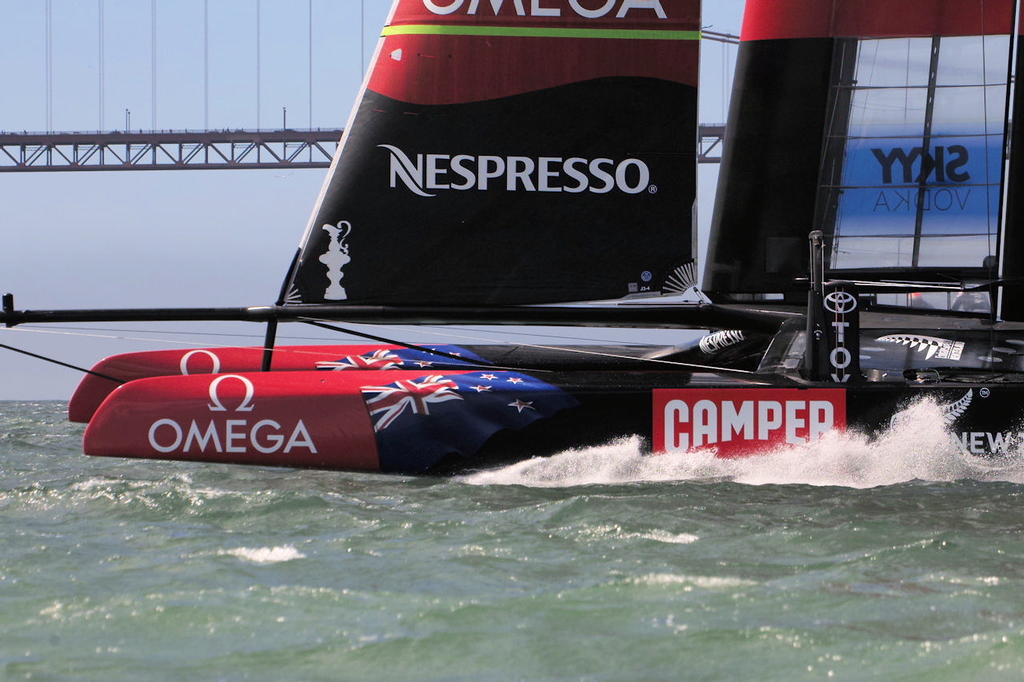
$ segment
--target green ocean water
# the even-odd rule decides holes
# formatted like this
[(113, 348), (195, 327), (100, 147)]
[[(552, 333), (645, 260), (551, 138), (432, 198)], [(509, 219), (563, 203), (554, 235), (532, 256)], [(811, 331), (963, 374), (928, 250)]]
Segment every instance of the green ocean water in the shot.
[(1024, 463), (1014, 460), (997, 465), (963, 458), (927, 411), (874, 443), (850, 433), (805, 449), (744, 460), (644, 455), (632, 440), (457, 478), (417, 478), (91, 458), (80, 454), (81, 426), (66, 423), (63, 402), (0, 402), (0, 677), (6, 680), (976, 680), (1024, 678)]

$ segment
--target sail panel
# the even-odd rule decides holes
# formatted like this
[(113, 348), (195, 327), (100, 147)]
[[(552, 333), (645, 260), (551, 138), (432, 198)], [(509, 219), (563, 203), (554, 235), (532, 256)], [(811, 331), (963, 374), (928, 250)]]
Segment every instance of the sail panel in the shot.
[(698, 86), (697, 55), (700, 19), (698, 2), (606, 2), (589, 9), (579, 2), (526, 3), (512, 0), (455, 2), (405, 2), (384, 30), (385, 55), (400, 57), (381, 60), (371, 72), (369, 86), (373, 91), (401, 101), (423, 104), (444, 104), (488, 100), (597, 78), (618, 77), (649, 77)]
[[(832, 270), (878, 267), (915, 267), (984, 268), (986, 258), (995, 257), (998, 228), (1008, 36), (870, 39), (857, 41), (852, 83), (834, 85), (835, 99), (850, 101), (845, 130), (831, 130), (824, 154), (844, 160), (839, 184), (831, 185), (823, 178), (823, 205), (836, 208), (830, 216), (819, 216), (820, 227), (832, 235)], [(1002, 64), (1002, 68), (988, 68), (989, 62)]]
[[(395, 55), (382, 60), (371, 76), (368, 87), (373, 91), (408, 103), (442, 105), (488, 100), (556, 87), (594, 78), (619, 77), (646, 77), (697, 85), (697, 32), (687, 31), (590, 32), (587, 38), (576, 38), (572, 32), (561, 38), (560, 32), (528, 32), (524, 35), (454, 34), (425, 33), (386, 34), (386, 55)], [(481, 52), (475, 48), (482, 35), (488, 37), (488, 50)], [(417, 59), (407, 56), (418, 51), (430, 56)], [(538, 45), (538, 41), (555, 44), (550, 48)], [(609, 41), (622, 41), (612, 46), (619, 49), (609, 49)], [(646, 41), (637, 45), (630, 42)]]
[(399, 0), (382, 38), (364, 90), (307, 231), (286, 297), (291, 303), (515, 304), (604, 299), (653, 290), (690, 256), (691, 216), (696, 184), (696, 85), (700, 4), (695, 0), (612, 0), (595, 7), (576, 1), (563, 2)]
[(978, 271), (993, 267), (998, 237), (1008, 47), (1009, 36), (866, 38), (855, 42), (853, 81), (833, 84), (833, 102), (850, 102), (844, 125), (830, 128), (824, 152), (827, 157), (844, 159), (839, 183), (831, 186), (826, 177), (821, 180), (822, 191), (818, 227), (831, 237), (831, 270), (879, 267), (921, 268), (938, 267)]
[(736, 70), (707, 253), (703, 290), (720, 298), (795, 291), (794, 302), (806, 297), (806, 287), (798, 289), (793, 280), (808, 273), (808, 234), (812, 229), (833, 48), (833, 42), (825, 37), (798, 40), (776, 39), (741, 42), (737, 57)]
[[(764, 111), (732, 110), (730, 124), (742, 129), (758, 116), (771, 122), (765, 146), (780, 156), (793, 139), (802, 138), (786, 165), (802, 167), (803, 186), (784, 186), (766, 173), (762, 186), (754, 188), (750, 174), (736, 173), (736, 160), (724, 159), (705, 288), (725, 294), (775, 292), (799, 294), (806, 271), (806, 234), (813, 228), (824, 232), (833, 276), (869, 277), (868, 270), (884, 267), (886, 277), (918, 278), (943, 269), (945, 278), (994, 276), (998, 243), (1008, 67), (1013, 6), (1010, 0), (891, 2), (835, 0), (829, 4), (783, 0), (749, 1), (741, 50), (751, 55), (737, 63), (745, 66), (774, 52), (778, 68), (807, 74), (812, 70), (794, 56), (827, 52), (826, 65), (798, 91), (783, 90), (790, 77), (737, 71), (735, 96), (748, 97), (747, 90), (774, 90), (782, 95)], [(753, 261), (717, 234), (746, 231), (766, 250), (787, 240), (793, 250), (789, 259)], [(820, 118), (792, 122), (776, 113), (802, 96), (801, 107), (821, 106)], [(775, 184), (785, 194), (782, 202), (773, 190)]]

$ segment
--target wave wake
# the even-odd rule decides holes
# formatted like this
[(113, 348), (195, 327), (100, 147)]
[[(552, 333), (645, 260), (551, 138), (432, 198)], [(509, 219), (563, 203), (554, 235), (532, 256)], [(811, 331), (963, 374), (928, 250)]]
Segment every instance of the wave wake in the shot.
[(789, 484), (867, 488), (915, 481), (942, 482), (968, 479), (1024, 483), (1024, 448), (1017, 442), (1000, 458), (991, 459), (971, 455), (944, 425), (942, 409), (932, 401), (923, 400), (909, 407), (895, 425), (872, 437), (855, 431), (831, 432), (812, 444), (782, 447), (767, 453), (741, 458), (718, 458), (713, 448), (695, 452), (652, 455), (645, 450), (645, 440), (637, 435), (597, 447), (570, 450), (548, 457), (532, 459), (497, 469), (474, 473), (460, 478), (464, 483), (482, 485), (521, 485), (539, 487), (565, 487), (581, 485), (668, 481), (708, 481), (725, 480), (754, 485)]

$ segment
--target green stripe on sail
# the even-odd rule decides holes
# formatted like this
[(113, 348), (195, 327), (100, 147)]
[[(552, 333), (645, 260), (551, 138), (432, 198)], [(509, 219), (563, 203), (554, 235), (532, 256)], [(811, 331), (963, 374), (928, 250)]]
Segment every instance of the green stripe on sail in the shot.
[(455, 35), (478, 36), (563, 38), (608, 39), (653, 40), (700, 40), (700, 31), (670, 30), (587, 29), (530, 27), (447, 25), (420, 24), (385, 26), (381, 36), (406, 35)]

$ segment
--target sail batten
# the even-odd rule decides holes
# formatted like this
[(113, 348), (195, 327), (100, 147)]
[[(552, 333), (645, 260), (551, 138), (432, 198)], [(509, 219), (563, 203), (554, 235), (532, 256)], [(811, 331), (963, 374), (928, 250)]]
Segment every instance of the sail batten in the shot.
[(406, 24), (386, 27), (382, 32), (382, 36), (413, 35), (445, 35), (513, 37), (563, 38), (621, 40), (700, 40), (700, 31), (686, 31), (647, 29), (556, 28), (538, 27), (521, 27), (497, 25), (488, 26), (441, 25), (433, 24)]

